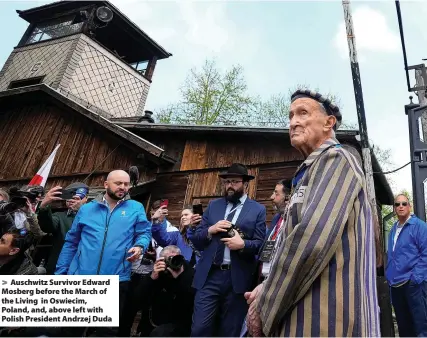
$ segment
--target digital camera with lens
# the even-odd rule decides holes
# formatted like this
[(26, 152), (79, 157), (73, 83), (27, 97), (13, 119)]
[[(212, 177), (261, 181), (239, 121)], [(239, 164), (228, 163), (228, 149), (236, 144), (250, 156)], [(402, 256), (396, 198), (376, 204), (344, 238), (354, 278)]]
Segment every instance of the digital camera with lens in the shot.
[(226, 233), (226, 237), (231, 238), (235, 236), (237, 231), (239, 234), (242, 239), (244, 238), (244, 233), (234, 224), (233, 223), (229, 229), (228, 229)]
[(9, 202), (1, 201), (0, 204), (0, 216), (4, 216), (10, 213), (12, 213), (16, 211), (20, 208), (20, 206), (13, 202)]
[(170, 256), (166, 258), (165, 257), (165, 262), (166, 266), (174, 271), (176, 271), (180, 270), (184, 263), (185, 258), (184, 257), (183, 255), (177, 255), (175, 256)]
[(22, 204), (25, 199), (25, 202), (24, 207), (26, 204), (26, 198), (28, 198), (29, 199), (31, 203), (35, 203), (37, 199), (37, 197), (43, 193), (43, 188), (38, 186), (25, 186), (19, 189), (17, 187), (13, 187), (9, 190), (9, 194), (11, 198), (11, 202)]

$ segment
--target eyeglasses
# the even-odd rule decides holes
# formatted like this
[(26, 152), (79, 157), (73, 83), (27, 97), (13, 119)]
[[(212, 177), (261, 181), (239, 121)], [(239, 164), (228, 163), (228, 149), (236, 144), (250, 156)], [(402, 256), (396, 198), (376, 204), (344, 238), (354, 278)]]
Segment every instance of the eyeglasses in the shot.
[(405, 207), (408, 205), (408, 202), (398, 202), (394, 203), (394, 205), (395, 207), (399, 207), (401, 205)]
[(244, 182), (241, 180), (223, 180), (223, 183), (227, 185), (231, 184), (234, 185), (238, 184), (239, 183)]

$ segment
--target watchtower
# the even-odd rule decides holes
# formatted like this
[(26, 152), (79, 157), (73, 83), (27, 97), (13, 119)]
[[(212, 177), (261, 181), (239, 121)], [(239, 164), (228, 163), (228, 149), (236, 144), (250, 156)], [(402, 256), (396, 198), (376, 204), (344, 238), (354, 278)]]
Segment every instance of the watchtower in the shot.
[(20, 17), (28, 22), (29, 26), (22, 38), (9, 57), (0, 73), (0, 91), (43, 83), (107, 118), (142, 116), (146, 100), (152, 80), (155, 67), (158, 60), (167, 58), (171, 55), (131, 21), (113, 5), (107, 1), (61, 1), (22, 11), (17, 11)]

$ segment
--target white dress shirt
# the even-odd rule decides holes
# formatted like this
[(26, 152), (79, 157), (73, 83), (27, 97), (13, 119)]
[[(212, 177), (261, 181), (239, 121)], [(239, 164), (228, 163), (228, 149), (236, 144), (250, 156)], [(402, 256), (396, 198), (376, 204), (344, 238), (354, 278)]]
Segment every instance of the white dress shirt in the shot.
[(393, 251), (395, 250), (395, 246), (398, 238), (403, 228), (409, 220), (410, 219), (412, 215), (410, 215), (408, 219), (407, 219), (403, 225), (400, 225), (398, 220), (397, 222), (396, 231), (393, 240)]
[[(236, 222), (239, 216), (245, 202), (247, 198), (247, 194), (244, 194), (240, 199), (240, 204), (236, 207), (236, 211), (232, 220), (232, 223), (236, 225)], [(223, 264), (229, 265), (231, 263), (230, 250), (227, 246), (225, 246), (224, 253)], [(233, 204), (233, 203), (229, 202), (227, 206), (224, 218), (225, 221), (232, 210)]]
[[(150, 273), (153, 269), (154, 263), (150, 265), (142, 265), (141, 263), (143, 254), (142, 256), (141, 254), (140, 258), (132, 263), (132, 270), (134, 273), (145, 274)], [(163, 248), (157, 245), (156, 241), (152, 238), (152, 245), (156, 252), (156, 259), (158, 259), (160, 253)], [(169, 232), (180, 231), (168, 221), (166, 219), (167, 226), (165, 231)]]

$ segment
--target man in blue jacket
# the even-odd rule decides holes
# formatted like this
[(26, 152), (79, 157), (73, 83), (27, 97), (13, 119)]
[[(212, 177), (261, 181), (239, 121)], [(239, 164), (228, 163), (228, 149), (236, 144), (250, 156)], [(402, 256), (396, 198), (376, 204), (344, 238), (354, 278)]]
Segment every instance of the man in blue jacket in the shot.
[(415, 216), (410, 213), (411, 208), (409, 200), (405, 195), (401, 194), (396, 197), (394, 206), (398, 221), (394, 224), (389, 236), (388, 243), (388, 259), (386, 271), (386, 276), (391, 289), (392, 302), (395, 312), (400, 337), (427, 337), (427, 224)]
[[(104, 184), (106, 192), (101, 194), (94, 200), (81, 207), (74, 220), (71, 228), (65, 238), (65, 242), (57, 263), (55, 274), (60, 275), (119, 275), (120, 301), (119, 305), (121, 314), (125, 296), (131, 276), (131, 262), (136, 261), (148, 247), (151, 239), (151, 225), (148, 221), (142, 204), (129, 198), (128, 192), (130, 185), (130, 177), (125, 171), (117, 170), (109, 174)], [(102, 330), (97, 329), (98, 333)]]
[(191, 336), (201, 337), (220, 336), (234, 337), (239, 336), (248, 307), (243, 293), (251, 289), (254, 275), (257, 264), (256, 258), (266, 234), (266, 210), (264, 206), (248, 198), (247, 193), (249, 182), (254, 176), (249, 175), (246, 167), (241, 164), (233, 164), (226, 172), (219, 175), (223, 180), (224, 190), (224, 197), (210, 202), (203, 215), (202, 221), (193, 233), (189, 232), (189, 238), (202, 255), (196, 267), (193, 287), (197, 290), (195, 299), (192, 330)]

